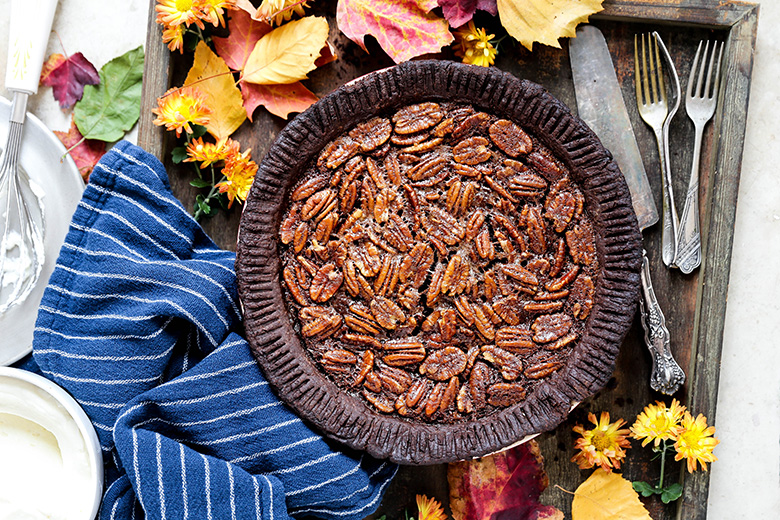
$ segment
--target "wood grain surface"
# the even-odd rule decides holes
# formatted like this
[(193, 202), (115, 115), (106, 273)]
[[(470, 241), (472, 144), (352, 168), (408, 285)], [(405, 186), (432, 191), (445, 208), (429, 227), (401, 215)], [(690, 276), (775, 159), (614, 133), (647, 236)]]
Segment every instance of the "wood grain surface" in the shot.
[[(665, 313), (672, 340), (672, 351), (689, 378), (677, 397), (695, 413), (703, 413), (717, 426), (715, 411), (731, 251), (758, 12), (757, 5), (732, 1), (700, 0), (604, 0), (604, 11), (591, 19), (605, 34), (659, 209), (661, 201), (661, 182), (657, 149), (651, 129), (638, 116), (633, 85), (633, 34), (657, 30), (664, 40), (676, 64), (684, 93), (693, 56), (700, 39), (716, 39), (727, 42), (716, 117), (705, 131), (701, 162), (700, 192), (704, 258), (701, 268), (689, 276), (662, 266), (659, 224), (644, 232), (657, 297)], [(587, 413), (605, 411), (630, 423), (646, 404), (666, 397), (649, 390), (650, 358), (642, 341), (642, 330), (637, 317), (618, 358), (615, 373), (603, 390), (575, 409), (565, 423), (538, 438), (551, 485), (542, 497), (542, 502), (555, 505), (570, 518), (571, 496), (554, 486), (572, 491), (590, 474), (571, 463), (574, 424), (587, 422)], [(170, 152), (176, 145), (172, 136), (152, 124), (155, 99), (170, 87), (181, 84), (191, 64), (191, 55), (172, 55), (160, 41), (161, 28), (154, 23), (153, 0), (151, 1), (139, 144), (162, 160), (168, 169), (173, 191), (190, 210), (197, 191), (189, 185), (192, 170), (171, 163)], [(537, 45), (532, 53), (506, 39), (501, 45), (496, 67), (540, 84), (577, 113), (566, 41), (562, 40), (562, 50)], [(339, 60), (313, 72), (307, 84), (319, 97), (357, 76), (394, 64), (373, 41), (368, 41), (368, 55), (339, 32), (335, 23), (335, 0), (316, 2), (311, 12), (327, 17), (331, 27), (330, 40), (336, 47)], [(415, 513), (414, 496), (420, 492), (448, 503), (446, 465), (402, 468), (373, 519), (386, 513), (388, 520), (404, 518), (404, 508)], [(653, 519), (706, 519), (709, 476), (705, 471), (687, 475), (682, 464), (673, 463), (666, 477), (673, 480), (677, 471), (685, 486), (682, 499), (666, 507), (657, 498), (643, 499)], [(686, 115), (683, 103), (671, 126), (672, 165), (675, 199), (682, 208), (692, 157), (693, 125)], [(261, 108), (256, 111), (254, 123), (245, 123), (235, 135), (244, 148), (251, 147), (258, 162), (286, 121), (270, 115)], [(240, 214), (235, 209), (203, 223), (205, 229), (220, 247), (234, 250)], [(635, 442), (622, 471), (629, 480), (657, 478), (661, 464)], [(491, 28), (499, 36), (504, 33), (497, 24)], [(435, 57), (453, 59), (451, 51)], [(476, 19), (489, 25), (491, 18)]]

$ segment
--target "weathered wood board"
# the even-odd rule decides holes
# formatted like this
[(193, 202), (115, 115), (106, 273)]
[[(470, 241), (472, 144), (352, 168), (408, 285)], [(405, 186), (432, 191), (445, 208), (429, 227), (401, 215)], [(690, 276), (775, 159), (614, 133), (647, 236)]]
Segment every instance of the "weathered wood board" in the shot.
[[(659, 224), (644, 233), (657, 295), (666, 316), (674, 353), (689, 379), (676, 397), (697, 413), (704, 413), (713, 424), (715, 413), (720, 357), (733, 234), (758, 8), (754, 4), (711, 0), (604, 0), (604, 11), (592, 20), (605, 34), (659, 209), (662, 191), (655, 137), (637, 114), (633, 84), (633, 35), (658, 30), (674, 59), (684, 90), (698, 40), (712, 38), (727, 42), (718, 108), (713, 122), (706, 128), (701, 161), (700, 194), (704, 260), (701, 268), (687, 276), (662, 266)], [(615, 373), (605, 389), (573, 411), (569, 419), (555, 430), (538, 437), (551, 483), (573, 491), (590, 473), (571, 463), (574, 423), (587, 423), (587, 413), (605, 410), (630, 422), (647, 403), (665, 397), (649, 390), (650, 358), (642, 342), (642, 330), (637, 319), (618, 357)], [(189, 185), (191, 170), (170, 161), (170, 152), (175, 145), (174, 136), (153, 125), (151, 110), (156, 104), (156, 98), (172, 86), (182, 84), (192, 57), (172, 55), (160, 40), (160, 28), (154, 22), (153, 0), (150, 7), (149, 30), (139, 144), (162, 159), (169, 172), (174, 193), (191, 209), (197, 191)], [(561, 50), (538, 45), (532, 53), (507, 40), (501, 45), (496, 67), (540, 84), (577, 112), (566, 41)], [(319, 97), (359, 75), (393, 64), (375, 43), (370, 41), (368, 55), (335, 28), (335, 1), (316, 2), (312, 12), (328, 17), (339, 60), (312, 73), (308, 85)], [(446, 465), (402, 468), (374, 518), (386, 514), (389, 519), (403, 518), (404, 508), (414, 509), (414, 495), (419, 492), (448, 502)], [(706, 519), (709, 473), (685, 474), (681, 465), (676, 464), (684, 483), (684, 495), (676, 504), (665, 506), (655, 498), (643, 499), (654, 519)], [(671, 134), (675, 200), (682, 207), (692, 156), (693, 125), (687, 117), (683, 105), (672, 123)], [(286, 121), (270, 115), (261, 108), (256, 111), (254, 123), (245, 122), (236, 135), (244, 147), (252, 147), (254, 158), (260, 159)], [(235, 210), (204, 222), (204, 227), (221, 248), (234, 249), (240, 214)], [(631, 480), (657, 477), (660, 462), (650, 460), (651, 452), (636, 445), (624, 466), (624, 475)], [(570, 516), (571, 496), (551, 486), (542, 496), (543, 502), (555, 505)], [(451, 59), (448, 51), (440, 57)], [(477, 22), (491, 23), (488, 17)]]

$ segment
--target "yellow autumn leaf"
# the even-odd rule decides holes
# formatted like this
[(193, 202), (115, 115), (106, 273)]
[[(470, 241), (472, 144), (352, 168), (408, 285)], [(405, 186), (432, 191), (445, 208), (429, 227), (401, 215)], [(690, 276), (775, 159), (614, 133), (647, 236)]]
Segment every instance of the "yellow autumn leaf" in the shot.
[(572, 507), (572, 520), (652, 520), (631, 483), (619, 474), (598, 468), (593, 473), (586, 481), (581, 484), (575, 492)]
[(263, 36), (255, 45), (243, 70), (242, 81), (258, 84), (288, 84), (307, 78), (307, 73), (316, 68), (315, 62), (326, 44), (330, 28), (325, 18), (311, 16), (286, 23)]
[(194, 55), (194, 62), (185, 80), (184, 86), (191, 85), (196, 88), (204, 95), (207, 105), (211, 110), (210, 121), (206, 126), (208, 132), (218, 140), (229, 137), (246, 119), (246, 112), (243, 106), (243, 98), (225, 61), (214, 53), (202, 40), (197, 46)]
[(562, 37), (574, 37), (576, 27), (579, 23), (586, 22), (590, 15), (602, 10), (602, 0), (497, 0), (497, 6), (500, 20), (506, 31), (528, 49), (532, 50), (533, 43), (537, 42), (554, 47), (561, 48), (558, 39)]

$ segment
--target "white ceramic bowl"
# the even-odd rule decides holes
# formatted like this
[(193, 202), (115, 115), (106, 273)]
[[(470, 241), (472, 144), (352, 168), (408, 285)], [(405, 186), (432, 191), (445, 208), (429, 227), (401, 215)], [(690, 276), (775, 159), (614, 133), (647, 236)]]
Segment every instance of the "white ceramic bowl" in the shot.
[[(81, 483), (74, 489), (74, 501), (82, 506), (78, 508), (81, 512), (78, 518), (68, 518), (68, 520), (92, 520), (96, 517), (102, 496), (103, 488), (103, 468), (102, 451), (95, 430), (86, 414), (74, 399), (61, 387), (49, 380), (36, 374), (19, 369), (7, 367), (0, 367), (0, 413), (20, 417), (24, 420), (32, 422), (49, 431), (60, 443), (65, 439), (70, 439), (77, 448), (61, 455), (63, 468), (78, 468), (82, 473), (79, 479), (73, 479), (70, 484), (77, 480)], [(0, 435), (4, 435), (1, 427)], [(59, 446), (62, 453), (63, 447)]]

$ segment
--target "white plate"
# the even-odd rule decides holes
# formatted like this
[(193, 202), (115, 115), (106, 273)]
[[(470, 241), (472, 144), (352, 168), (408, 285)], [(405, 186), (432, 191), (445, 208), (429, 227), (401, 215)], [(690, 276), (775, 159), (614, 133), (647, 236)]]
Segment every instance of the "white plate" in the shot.
[[(58, 138), (36, 117), (28, 113), (24, 128), (24, 132), (19, 162), (32, 179), (44, 190), (45, 246), (45, 258), (40, 277), (29, 297), (23, 302), (14, 306), (0, 317), (0, 366), (9, 365), (32, 351), (33, 330), (37, 315), (38, 307), (68, 230), (70, 221), (84, 190), (84, 185), (77, 167)], [(0, 147), (5, 147), (11, 103), (0, 96)]]

